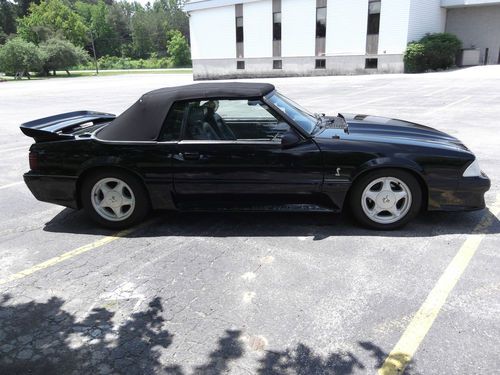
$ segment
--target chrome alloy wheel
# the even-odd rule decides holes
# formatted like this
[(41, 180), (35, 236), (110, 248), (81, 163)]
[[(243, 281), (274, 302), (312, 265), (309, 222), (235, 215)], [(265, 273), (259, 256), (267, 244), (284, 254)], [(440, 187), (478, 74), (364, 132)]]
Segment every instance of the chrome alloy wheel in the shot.
[(364, 213), (374, 222), (382, 224), (389, 224), (394, 223), (400, 220), (407, 214), (411, 207), (412, 201), (412, 195), (410, 189), (404, 182), (397, 178), (393, 177), (381, 177), (370, 182), (363, 191), (361, 198), (361, 203)]
[(117, 178), (105, 178), (98, 181), (93, 187), (91, 193), (91, 199), (92, 205), (96, 212), (103, 218), (110, 221), (122, 221), (128, 218), (134, 211), (136, 201), (132, 189), (125, 182)]

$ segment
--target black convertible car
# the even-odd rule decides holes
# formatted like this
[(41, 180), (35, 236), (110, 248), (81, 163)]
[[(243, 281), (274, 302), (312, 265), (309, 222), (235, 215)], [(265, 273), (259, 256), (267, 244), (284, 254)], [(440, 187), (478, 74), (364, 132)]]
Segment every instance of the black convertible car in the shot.
[(474, 155), (457, 139), (435, 129), (405, 121), (365, 115), (339, 114), (335, 116), (312, 114), (278, 92), (269, 84), (245, 83), (202, 83), (185, 86), (166, 88), (147, 93), (117, 118), (111, 114), (85, 111), (66, 113), (21, 124), (21, 130), (37, 142), (30, 147), (30, 171), (24, 175), (26, 184), (37, 199), (77, 209), (82, 208), (97, 222), (112, 228), (127, 227), (142, 220), (150, 209), (203, 210), (340, 211), (347, 205), (362, 224), (378, 229), (393, 229), (408, 223), (421, 209), (453, 211), (485, 208), (484, 194), (490, 187), (490, 180), (480, 169)]

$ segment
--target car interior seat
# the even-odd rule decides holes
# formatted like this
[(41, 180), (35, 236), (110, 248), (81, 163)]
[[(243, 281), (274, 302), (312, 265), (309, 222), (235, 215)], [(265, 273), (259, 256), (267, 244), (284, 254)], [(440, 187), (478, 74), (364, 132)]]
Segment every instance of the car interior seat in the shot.
[(187, 131), (189, 139), (196, 140), (216, 140), (220, 139), (220, 138), (209, 123), (205, 120), (205, 116), (204, 109), (199, 106), (194, 106), (189, 109), (187, 124)]
[(227, 140), (236, 140), (236, 137), (232, 131), (219, 114), (216, 113), (218, 106), (218, 101), (214, 100), (210, 100), (203, 104), (205, 115), (205, 121), (211, 125), (212, 129), (216, 132), (220, 139)]

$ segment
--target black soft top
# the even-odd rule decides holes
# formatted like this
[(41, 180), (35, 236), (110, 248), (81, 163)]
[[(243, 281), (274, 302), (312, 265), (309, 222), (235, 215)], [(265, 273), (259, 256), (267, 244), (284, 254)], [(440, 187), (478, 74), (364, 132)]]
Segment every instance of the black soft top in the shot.
[(246, 83), (238, 82), (218, 83), (203, 83), (158, 89), (145, 94), (129, 108), (96, 134), (98, 139), (116, 141), (153, 141), (157, 139), (162, 126), (170, 107), (175, 101), (195, 99), (221, 98), (236, 99), (254, 99), (262, 97), (274, 90), (274, 85), (262, 83)]

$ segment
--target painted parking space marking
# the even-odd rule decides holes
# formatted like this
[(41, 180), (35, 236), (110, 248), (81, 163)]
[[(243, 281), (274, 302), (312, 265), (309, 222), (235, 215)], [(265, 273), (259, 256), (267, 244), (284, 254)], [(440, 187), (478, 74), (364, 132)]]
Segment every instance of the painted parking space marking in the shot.
[(378, 373), (380, 375), (390, 375), (401, 374), (409, 363), (423, 340), (430, 329), (449, 295), (461, 277), (485, 236), (486, 231), (500, 212), (500, 194), (498, 194), (495, 203), (490, 209), (490, 213), (486, 214), (475, 228), (472, 233), (468, 235), (465, 241), (419, 309), (416, 313), (401, 337), (384, 362)]
[(0, 190), (5, 189), (19, 185), (23, 184), (25, 182), (23, 181), (19, 181), (17, 182), (16, 182), (0, 186)]
[(425, 115), (433, 114), (439, 111), (455, 106), (472, 98), (473, 97), (469, 95), (461, 99), (455, 101), (443, 106), (435, 108), (425, 113)]
[(21, 271), (13, 274), (2, 279), (0, 279), (0, 286), (16, 280), (18, 280), (31, 275), (37, 272), (48, 268), (87, 252), (91, 250), (99, 248), (114, 241), (131, 234), (141, 228), (152, 223), (153, 222), (149, 221), (134, 227), (120, 231), (95, 241), (91, 243), (77, 248), (52, 258)]
[(20, 146), (12, 148), (4, 149), (0, 149), (0, 153), (15, 151), (19, 150), (23, 150), (23, 149), (27, 151), (29, 150), (30, 145), (26, 145), (24, 146)]

